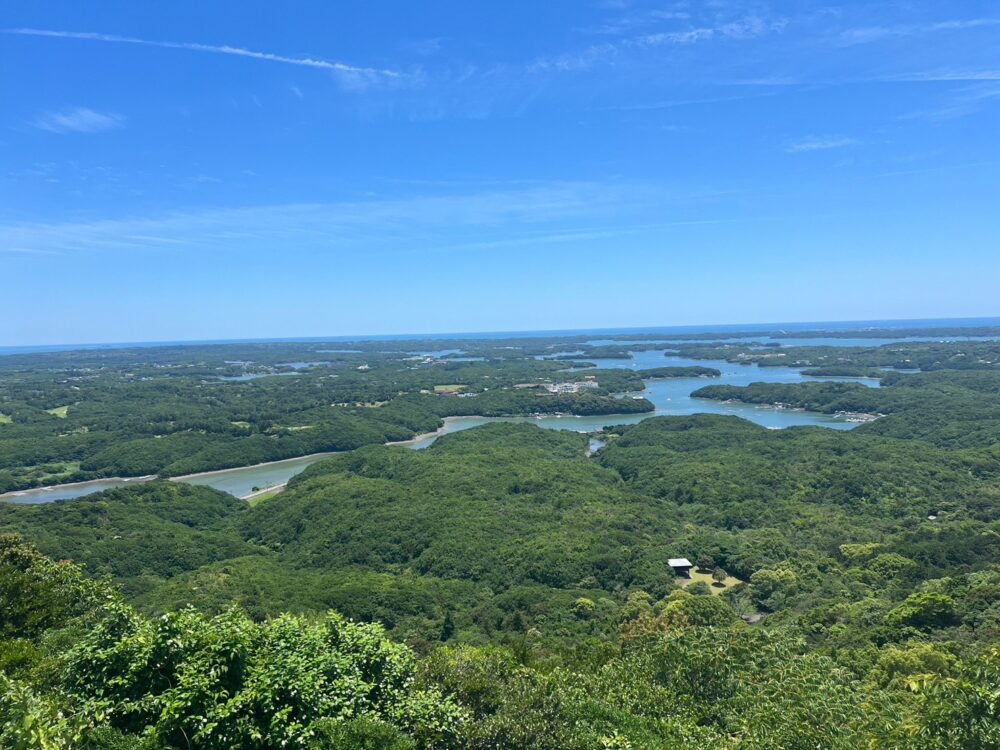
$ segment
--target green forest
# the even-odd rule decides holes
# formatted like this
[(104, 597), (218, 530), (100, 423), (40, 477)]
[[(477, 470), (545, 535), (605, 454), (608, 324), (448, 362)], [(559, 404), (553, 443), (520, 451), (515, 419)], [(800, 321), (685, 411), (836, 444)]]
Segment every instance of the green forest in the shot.
[[(621, 399), (612, 394), (643, 389), (642, 375), (633, 371), (589, 369), (579, 376), (597, 386), (575, 393), (549, 393), (543, 386), (565, 379), (566, 363), (538, 360), (522, 355), (487, 361), (455, 361), (395, 351), (367, 354), (356, 352), (323, 353), (312, 346), (275, 344), (274, 351), (260, 344), (64, 353), (0, 357), (0, 486), (0, 493), (34, 487), (106, 477), (175, 476), (404, 440), (437, 429), (447, 416), (507, 416), (568, 413), (590, 415), (652, 412), (654, 405), (641, 398)], [(462, 386), (459, 393), (436, 393), (435, 385)], [(690, 373), (682, 370), (665, 376), (684, 377)]]
[[(161, 479), (48, 505), (0, 504), (0, 747), (16, 749), (228, 750), (237, 748), (539, 750), (561, 749), (856, 750), (996, 750), (1000, 743), (1000, 355), (996, 342), (914, 343), (872, 347), (783, 347), (767, 364), (880, 378), (879, 389), (845, 381), (710, 386), (715, 368), (602, 369), (600, 355), (642, 350), (646, 344), (589, 345), (585, 338), (536, 338), (433, 342), (251, 344), (87, 351), (0, 356), (0, 490), (99, 476), (159, 475)], [(649, 414), (651, 402), (625, 396), (660, 377), (706, 378), (697, 398), (866, 417), (855, 429), (765, 428), (731, 415), (656, 416), (591, 435), (496, 422), (441, 437), (423, 451), (386, 444), (436, 429), (447, 415)], [(250, 503), (211, 488), (167, 481), (170, 476), (322, 451), (342, 451), (295, 475), (284, 491)], [(675, 345), (689, 359), (760, 362), (774, 347), (687, 340)], [(670, 568), (675, 557), (694, 563), (690, 579)], [(569, 382), (576, 392), (550, 391)]]

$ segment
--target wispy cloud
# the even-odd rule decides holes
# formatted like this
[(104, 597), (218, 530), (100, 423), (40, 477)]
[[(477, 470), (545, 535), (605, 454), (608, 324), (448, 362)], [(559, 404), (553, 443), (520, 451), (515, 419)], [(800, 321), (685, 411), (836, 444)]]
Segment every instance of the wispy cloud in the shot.
[(516, 245), (544, 244), (601, 239), (638, 230), (652, 210), (666, 227), (673, 209), (677, 209), (683, 224), (691, 220), (691, 208), (717, 202), (725, 193), (708, 186), (676, 185), (604, 181), (600, 182), (546, 182), (475, 188), (476, 183), (457, 185), (445, 192), (421, 192), (395, 197), (325, 203), (293, 203), (187, 211), (156, 215), (86, 221), (0, 224), (0, 255), (7, 251), (68, 254), (127, 253), (221, 253), (272, 252), (282, 257), (292, 252), (308, 253), (311, 258), (335, 257), (339, 254), (387, 253), (404, 255), (494, 243)]
[(848, 45), (868, 43), (890, 38), (906, 37), (941, 32), (966, 30), (1000, 25), (1000, 18), (977, 18), (973, 19), (958, 19), (922, 24), (903, 24), (884, 26), (873, 26), (853, 28), (842, 31), (839, 36), (840, 42)]
[(925, 71), (892, 77), (885, 80), (911, 82), (965, 82), (988, 81), (1000, 81), (1000, 69), (987, 70), (951, 69), (949, 70), (939, 70)]
[(619, 51), (620, 45), (611, 43), (591, 45), (581, 50), (569, 53), (538, 57), (526, 66), (529, 73), (568, 72), (588, 70), (615, 57)]
[(587, 70), (599, 64), (611, 62), (623, 53), (630, 51), (639, 51), (668, 46), (688, 46), (711, 41), (753, 39), (781, 31), (788, 25), (785, 19), (765, 19), (755, 15), (734, 20), (707, 25), (690, 25), (686, 28), (675, 30), (638, 34), (613, 41), (589, 46), (579, 51), (560, 55), (539, 57), (528, 66), (530, 72), (569, 71)]
[(103, 113), (84, 107), (76, 107), (63, 111), (43, 113), (31, 123), (37, 128), (51, 132), (63, 134), (72, 133), (95, 133), (124, 127), (125, 117), (114, 113)]
[(531, 233), (521, 236), (514, 236), (501, 239), (465, 242), (454, 245), (444, 246), (442, 250), (488, 250), (512, 247), (532, 246), (586, 242), (598, 240), (617, 238), (635, 233), (641, 230), (643, 226), (627, 226), (608, 230), (582, 228), (553, 232)]
[(163, 41), (100, 33), (51, 30), (28, 28), (4, 29), (3, 33), (20, 35), (128, 44), (228, 55), (275, 63), (298, 66), (331, 71), (346, 88), (361, 88), (384, 80), (397, 80), (403, 77), (402, 73), (394, 70), (350, 65), (345, 63), (317, 58), (288, 56), (226, 45), (213, 45), (189, 42)]
[(786, 149), (787, 153), (800, 153), (834, 149), (840, 148), (856, 144), (857, 140), (849, 137), (836, 135), (828, 135), (826, 136), (809, 136), (796, 141), (788, 145)]
[(654, 200), (665, 200), (662, 189), (654, 195), (644, 188), (629, 185), (580, 183), (545, 183), (513, 189), (425, 195), (333, 203), (282, 204), (86, 222), (0, 225), (0, 252), (14, 248), (52, 252), (137, 251), (166, 247), (204, 251), (238, 250), (250, 241), (261, 247), (310, 247), (317, 252), (332, 252), (362, 246), (415, 247), (415, 243), (438, 243), (439, 238), (471, 228), (492, 234), (539, 229), (556, 232), (598, 216), (619, 217)]
[(0, 247), (0, 254), (7, 255), (24, 255), (39, 256), (58, 255), (57, 251), (44, 250), (20, 247)]
[[(679, 10), (662, 10), (657, 9), (642, 12), (626, 13), (605, 21), (599, 25), (581, 28), (582, 32), (596, 35), (619, 36), (635, 33), (637, 29), (641, 29), (653, 23), (665, 21), (686, 20), (690, 18), (690, 13)], [(622, 10), (621, 6), (613, 9)]]
[(405, 48), (423, 57), (434, 55), (438, 53), (442, 50), (444, 38), (441, 37), (415, 39), (403, 44)]
[(684, 30), (646, 34), (639, 37), (634, 41), (640, 46), (685, 45), (716, 39), (731, 39), (735, 40), (752, 39), (783, 30), (788, 23), (783, 19), (768, 20), (758, 17), (748, 17), (739, 20), (714, 26), (703, 26)]
[[(766, 97), (770, 97), (776, 95), (771, 91), (765, 91), (760, 93), (742, 94), (738, 95), (666, 100), (646, 102), (640, 102), (632, 104), (618, 105), (607, 108), (625, 111), (638, 111), (667, 109), (697, 105), (707, 105), (733, 102)], [(761, 83), (756, 85), (767, 87), (780, 84)], [(744, 82), (732, 83), (730, 85), (740, 85)]]
[(961, 88), (951, 93), (950, 97), (940, 106), (904, 114), (898, 119), (905, 120), (951, 120), (975, 114), (987, 105), (1000, 99), (1000, 84), (994, 82), (1000, 79), (976, 79), (983, 82)]

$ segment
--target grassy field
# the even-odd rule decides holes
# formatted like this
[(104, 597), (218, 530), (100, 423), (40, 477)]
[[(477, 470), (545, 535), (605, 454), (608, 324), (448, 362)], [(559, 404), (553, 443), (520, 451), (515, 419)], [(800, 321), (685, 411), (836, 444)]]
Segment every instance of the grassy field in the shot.
[(0, 413), (0, 424), (9, 424), (13, 421), (11, 417), (3, 413)]
[(458, 392), (465, 389), (467, 386), (460, 384), (446, 384), (444, 385), (435, 385), (433, 390), (437, 393), (443, 393)]
[(33, 466), (25, 466), (13, 467), (9, 470), (16, 479), (28, 481), (36, 486), (41, 486), (57, 484), (67, 480), (81, 468), (79, 462), (58, 462)]
[(69, 405), (66, 405), (46, 410), (49, 414), (65, 419), (67, 416)]
[(697, 581), (703, 581), (709, 585), (713, 594), (717, 595), (722, 593), (731, 588), (737, 584), (742, 582), (741, 580), (732, 576), (728, 576), (722, 586), (715, 583), (710, 572), (703, 573), (696, 570), (691, 570), (691, 579), (685, 579), (681, 581), (681, 586), (686, 587), (691, 585)]
[(247, 499), (248, 504), (252, 506), (257, 504), (262, 501), (271, 498), (285, 490), (285, 485), (281, 486), (275, 487), (270, 490), (261, 492)]

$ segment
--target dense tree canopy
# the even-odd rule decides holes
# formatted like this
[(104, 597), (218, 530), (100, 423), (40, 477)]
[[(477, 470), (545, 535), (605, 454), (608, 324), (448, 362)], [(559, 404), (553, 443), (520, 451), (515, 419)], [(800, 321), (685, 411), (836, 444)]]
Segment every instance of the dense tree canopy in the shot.
[[(345, 451), (309, 466), (282, 492), (250, 504), (215, 490), (160, 479), (61, 503), (35, 506), (0, 504), (0, 747), (33, 749), (444, 748), (735, 750), (783, 748), (985, 750), (1000, 746), (1000, 377), (992, 343), (785, 348), (780, 359), (838, 374), (879, 374), (881, 389), (844, 382), (705, 387), (700, 397), (879, 417), (847, 432), (805, 426), (773, 431), (732, 416), (659, 417), (603, 430), (595, 453), (587, 435), (500, 422), (442, 437), (424, 451), (383, 444), (435, 429), (446, 415), (649, 412), (650, 403), (620, 396), (652, 377), (714, 377), (714, 372), (568, 367), (551, 357), (593, 358), (647, 345), (594, 345), (572, 338), (463, 341), (461, 353), (433, 351), (439, 344), (361, 343), (339, 353), (289, 344), (62, 353), (0, 362), (0, 479), (4, 487), (119, 473), (169, 475), (327, 450)], [(678, 344), (689, 356), (764, 357), (774, 348), (689, 340)], [(667, 561), (684, 556), (697, 564), (688, 578), (676, 574)]]

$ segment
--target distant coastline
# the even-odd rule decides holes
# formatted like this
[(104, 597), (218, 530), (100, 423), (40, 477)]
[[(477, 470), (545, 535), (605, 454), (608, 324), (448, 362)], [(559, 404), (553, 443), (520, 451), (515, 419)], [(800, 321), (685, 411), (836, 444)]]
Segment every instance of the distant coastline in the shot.
[(872, 329), (935, 328), (972, 328), (1000, 326), (1000, 317), (981, 317), (977, 318), (911, 319), (849, 321), (829, 321), (689, 325), (679, 326), (645, 327), (476, 332), (381, 334), (262, 338), (248, 338), (95, 343), (0, 346), (0, 356), (24, 354), (178, 346), (205, 346), (225, 344), (262, 343), (361, 342), (475, 339), (536, 338), (552, 336), (623, 335), (721, 333), (745, 332), (752, 333), (782, 332), (789, 333), (821, 330), (854, 332)]

